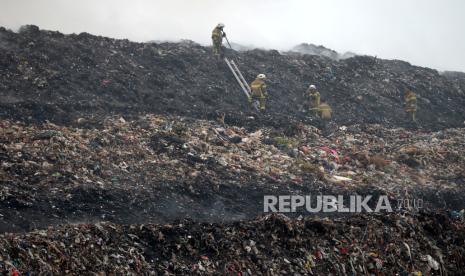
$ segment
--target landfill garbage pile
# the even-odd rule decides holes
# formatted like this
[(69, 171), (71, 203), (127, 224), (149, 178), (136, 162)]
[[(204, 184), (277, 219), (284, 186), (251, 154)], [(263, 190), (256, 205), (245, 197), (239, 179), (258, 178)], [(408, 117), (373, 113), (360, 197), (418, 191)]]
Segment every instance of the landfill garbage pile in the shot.
[[(294, 133), (285, 133), (274, 128), (264, 128), (252, 132), (244, 128), (226, 125), (221, 121), (194, 120), (189, 118), (146, 115), (130, 121), (120, 117), (107, 117), (100, 129), (58, 126), (52, 123), (32, 125), (4, 120), (0, 122), (0, 231), (25, 231), (57, 224), (91, 222), (104, 220), (119, 223), (166, 223), (174, 219), (191, 218), (198, 221), (227, 221), (253, 218), (263, 213), (263, 195), (315, 195), (320, 194), (343, 195), (385, 195), (393, 201), (393, 209), (407, 211), (430, 210), (440, 209), (457, 212), (465, 208), (463, 197), (465, 190), (465, 129), (461, 128), (428, 133), (402, 129), (391, 129), (376, 125), (342, 126), (326, 137), (317, 127), (301, 124), (293, 127)], [(81, 124), (90, 124), (91, 117), (78, 119)], [(295, 218), (303, 212), (296, 212)]]
[[(16, 33), (0, 28), (0, 234), (0, 271), (7, 275), (47, 274), (150, 275), (226, 275), (348, 275), (464, 275), (465, 153), (465, 78), (459, 73), (440, 74), (434, 70), (412, 66), (405, 62), (358, 56), (338, 61), (319, 56), (259, 50), (239, 52), (226, 50), (226, 55), (235, 59), (247, 80), (252, 80), (259, 72), (268, 75), (269, 96), (266, 114), (256, 114), (249, 110), (247, 101), (224, 63), (215, 59), (210, 48), (187, 41), (179, 43), (140, 43), (82, 34), (65, 35), (27, 26)], [(285, 215), (264, 215), (264, 195), (327, 195), (388, 197), (394, 212), (356, 214), (293, 212)], [(333, 119), (327, 123), (303, 111), (303, 93), (310, 84), (315, 84), (334, 111)], [(409, 124), (402, 107), (404, 92), (412, 88), (418, 96), (418, 124)]]
[(446, 72), (442, 72), (442, 75), (449, 79), (453, 84), (456, 90), (459, 91), (465, 91), (465, 73), (463, 72), (445, 71)]
[(184, 275), (416, 275), (463, 275), (465, 266), (465, 224), (463, 220), (453, 219), (441, 213), (433, 214), (420, 213), (413, 215), (386, 214), (373, 216), (358, 215), (347, 219), (328, 220), (310, 219), (292, 220), (281, 215), (269, 215), (249, 221), (222, 224), (200, 223), (187, 220), (161, 225), (145, 224), (124, 226), (106, 223), (54, 227), (25, 234), (0, 234), (0, 271), (21, 273), (26, 276), (29, 271), (35, 275)]
[[(250, 113), (247, 101), (224, 61), (217, 61), (210, 48), (186, 41), (179, 43), (139, 43), (96, 36), (85, 33), (68, 35), (50, 31), (41, 31), (37, 26), (24, 26), (17, 34), (0, 27), (0, 114), (1, 118), (35, 122), (48, 121), (67, 125), (74, 122), (84, 114), (93, 114), (96, 118), (112, 114), (133, 115), (151, 113), (177, 115), (205, 119), (210, 119), (219, 113), (234, 114), (239, 118), (233, 122), (239, 126), (247, 126)], [(316, 125), (314, 118), (305, 112), (302, 105), (304, 92), (310, 84), (316, 84), (321, 93), (323, 101), (328, 102), (334, 111), (333, 122), (346, 125), (361, 123), (378, 123), (388, 126), (406, 126), (408, 121), (403, 108), (403, 96), (408, 89), (413, 89), (418, 97), (418, 126), (428, 130), (462, 126), (465, 119), (465, 98), (463, 86), (431, 69), (413, 66), (406, 62), (394, 60), (384, 60), (366, 56), (359, 56), (337, 61), (325, 57), (258, 50), (239, 52), (227, 50), (226, 55), (236, 60), (246, 79), (251, 82), (259, 72), (268, 76), (269, 98), (267, 104), (267, 112), (261, 124), (269, 125), (293, 119)]]

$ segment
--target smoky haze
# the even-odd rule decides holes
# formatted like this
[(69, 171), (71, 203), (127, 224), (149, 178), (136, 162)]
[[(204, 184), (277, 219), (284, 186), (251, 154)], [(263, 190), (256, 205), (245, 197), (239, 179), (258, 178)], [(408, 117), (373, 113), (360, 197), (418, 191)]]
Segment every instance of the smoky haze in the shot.
[(350, 0), (267, 0), (136, 0), (132, 1), (114, 0), (0, 0), (0, 25), (8, 28), (15, 29), (22, 25), (33, 24), (43, 29), (56, 30), (66, 33), (77, 33), (84, 32), (118, 38), (126, 38), (137, 41), (189, 39), (204, 44), (210, 44), (211, 29), (219, 22), (225, 23), (228, 36), (235, 43), (279, 50), (287, 50), (300, 43), (311, 43), (331, 48), (339, 52), (351, 51), (391, 59), (402, 59), (417, 65), (443, 70), (465, 71), (465, 37), (464, 33), (465, 19), (465, 0)]

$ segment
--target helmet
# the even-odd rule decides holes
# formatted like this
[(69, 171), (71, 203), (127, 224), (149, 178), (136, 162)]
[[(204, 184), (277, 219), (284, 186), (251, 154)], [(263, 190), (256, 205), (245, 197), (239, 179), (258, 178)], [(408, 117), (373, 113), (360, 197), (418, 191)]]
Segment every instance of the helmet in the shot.
[(226, 26), (222, 23), (218, 23), (217, 26), (219, 28), (223, 28)]
[(266, 79), (266, 78), (265, 74), (260, 74), (256, 77), (259, 79)]
[(312, 90), (316, 90), (316, 86), (312, 84), (312, 85), (309, 86), (309, 89)]

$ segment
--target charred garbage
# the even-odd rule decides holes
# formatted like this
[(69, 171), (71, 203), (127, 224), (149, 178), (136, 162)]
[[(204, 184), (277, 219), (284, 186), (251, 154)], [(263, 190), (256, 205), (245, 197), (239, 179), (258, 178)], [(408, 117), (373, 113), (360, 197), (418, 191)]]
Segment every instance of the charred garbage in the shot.
[[(463, 126), (465, 110), (464, 79), (460, 73), (443, 73), (397, 61), (391, 61), (362, 56), (339, 59), (273, 51), (253, 50), (241, 52), (225, 51), (239, 63), (246, 80), (253, 80), (259, 71), (266, 73), (269, 96), (266, 112), (258, 114), (249, 109), (247, 101), (225, 64), (214, 58), (210, 49), (188, 41), (180, 43), (137, 43), (85, 34), (67, 35), (27, 26), (16, 33), (0, 28), (0, 233), (0, 271), (7, 275), (66, 274), (130, 275), (463, 275), (465, 267), (465, 199), (465, 130)], [(323, 194), (386, 197), (392, 202), (393, 213), (315, 214), (301, 210), (284, 214), (264, 214), (264, 195), (319, 195)], [(322, 98), (333, 110), (332, 121), (323, 121), (304, 110), (303, 95), (309, 84), (317, 84)], [(403, 100), (407, 90), (413, 90), (417, 96), (417, 124), (412, 124), (404, 113)]]
[[(40, 122), (48, 121), (69, 124), (86, 114), (94, 115), (154, 113), (187, 116), (203, 119), (210, 118), (217, 111), (233, 113), (247, 123), (248, 104), (224, 62), (217, 62), (210, 49), (188, 41), (180, 43), (139, 43), (94, 36), (86, 33), (66, 35), (57, 32), (43, 31), (34, 26), (29, 26), (16, 33), (1, 28), (0, 75), (1, 79), (0, 96), (0, 117)], [(290, 116), (309, 123), (313, 123), (302, 111), (303, 95), (309, 84), (316, 84), (322, 94), (322, 101), (327, 101), (334, 111), (333, 120), (339, 124), (368, 123), (378, 123), (388, 126), (407, 126), (409, 121), (403, 116), (403, 98), (408, 89), (413, 89), (418, 98), (418, 120), (421, 127), (434, 130), (450, 127), (462, 127), (465, 120), (465, 101), (463, 83), (431, 69), (413, 66), (406, 62), (384, 60), (366, 56), (357, 56), (337, 61), (322, 56), (286, 54), (275, 51), (253, 50), (244, 52), (227, 51), (226, 56), (234, 56), (247, 81), (252, 81), (258, 73), (267, 74), (269, 93), (267, 109), (271, 117), (264, 120), (260, 125), (285, 120)]]
[(98, 223), (91, 225), (70, 225), (50, 228), (25, 234), (0, 234), (0, 269), (5, 271), (38, 272), (46, 274), (93, 274), (104, 275), (113, 274), (138, 275), (334, 275), (460, 275), (465, 265), (464, 222), (440, 214), (392, 215), (384, 216), (357, 216), (350, 219), (323, 220), (315, 219), (291, 220), (283, 216), (272, 215), (249, 221), (221, 224), (201, 223), (185, 220), (163, 225), (144, 224), (138, 225), (117, 225), (109, 223)]

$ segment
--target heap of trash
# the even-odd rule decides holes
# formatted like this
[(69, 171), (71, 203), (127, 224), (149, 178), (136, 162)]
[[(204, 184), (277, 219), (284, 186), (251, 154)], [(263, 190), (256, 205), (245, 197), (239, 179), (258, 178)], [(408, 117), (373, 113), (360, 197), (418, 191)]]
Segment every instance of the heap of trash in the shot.
[(281, 215), (270, 215), (251, 220), (223, 224), (201, 223), (185, 220), (163, 225), (144, 224), (136, 225), (117, 225), (109, 223), (102, 223), (54, 227), (25, 234), (0, 234), (0, 271), (18, 273), (69, 275), (93, 274), (100, 275), (287, 275), (459, 275), (465, 271), (465, 223), (463, 219), (453, 219), (441, 213), (431, 214), (420, 213), (415, 215), (384, 214), (375, 216), (356, 215), (348, 219), (305, 219), (293, 220)]
[[(284, 275), (463, 275), (465, 264), (465, 96), (465, 76), (458, 72), (443, 72), (414, 66), (402, 61), (356, 56), (343, 59), (272, 50), (226, 51), (226, 56), (236, 62), (249, 82), (259, 73), (266, 73), (269, 96), (264, 114), (252, 111), (226, 64), (212, 55), (211, 49), (189, 41), (178, 43), (140, 43), (95, 36), (86, 33), (65, 35), (25, 25), (16, 33), (0, 27), (0, 272), (7, 275)], [(344, 213), (333, 211), (314, 213), (302, 209), (270, 214), (264, 197), (307, 196), (311, 199), (322, 195), (385, 198), (392, 208), (380, 212)], [(334, 110), (332, 120), (322, 120), (303, 109), (303, 94), (310, 84), (316, 84), (323, 100)], [(406, 90), (413, 90), (418, 96), (417, 122), (410, 122), (402, 108)]]
[[(242, 119), (235, 122), (244, 127), (249, 121), (245, 119), (250, 112), (247, 100), (225, 62), (214, 57), (211, 49), (192, 42), (172, 43), (139, 43), (91, 35), (87, 33), (65, 35), (58, 32), (44, 31), (35, 26), (24, 26), (17, 34), (0, 27), (0, 117), (32, 122), (43, 122), (48, 121), (67, 125), (84, 115), (92, 114), (97, 117), (117, 114), (126, 116), (150, 113), (186, 116), (203, 119), (211, 119), (211, 114), (217, 111), (235, 114)], [(248, 82), (252, 82), (259, 73), (266, 73), (268, 86), (267, 112), (271, 116), (262, 124), (270, 125), (277, 121), (286, 120), (289, 115), (313, 125), (313, 120), (307, 116), (302, 105), (305, 92), (310, 84), (316, 85), (324, 101), (333, 108), (333, 121), (344, 126), (358, 123), (374, 123), (398, 127), (405, 127), (408, 121), (403, 109), (404, 95), (409, 90), (413, 90), (418, 98), (418, 124), (428, 130), (452, 127), (462, 127), (465, 120), (465, 86), (453, 76), (442, 75), (436, 70), (414, 66), (406, 62), (395, 60), (384, 60), (368, 56), (357, 56), (337, 61), (329, 58), (313, 55), (299, 55), (254, 49), (243, 52), (228, 50), (225, 56), (235, 60)]]
[(53, 124), (31, 125), (6, 120), (0, 121), (0, 177), (0, 228), (5, 231), (29, 230), (54, 224), (107, 220), (119, 223), (167, 222), (185, 217), (209, 221), (249, 219), (263, 213), (263, 195), (313, 194), (362, 195), (387, 195), (392, 201), (414, 200), (421, 201), (420, 208), (445, 209), (458, 212), (465, 208), (463, 197), (465, 186), (465, 129), (461, 128), (431, 132), (386, 128), (380, 125), (364, 125), (342, 126), (327, 134), (314, 127), (303, 124), (296, 125), (290, 133), (288, 129), (264, 128), (253, 130), (224, 124), (222, 118), (212, 121), (154, 115), (145, 115), (133, 120), (127, 120), (122, 117), (109, 117), (97, 128), (92, 128), (92, 118), (79, 118), (76, 123), (79, 127), (66, 127)]

